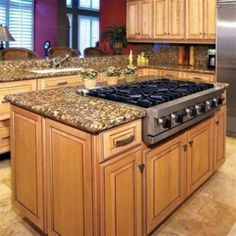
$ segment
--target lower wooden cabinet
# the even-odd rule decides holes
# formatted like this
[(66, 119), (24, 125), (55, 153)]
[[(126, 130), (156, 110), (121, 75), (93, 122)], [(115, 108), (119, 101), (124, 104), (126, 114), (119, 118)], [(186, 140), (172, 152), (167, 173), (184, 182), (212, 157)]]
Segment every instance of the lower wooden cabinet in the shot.
[(192, 193), (210, 177), (213, 173), (213, 166), (214, 144), (214, 132), (213, 123), (214, 119), (210, 118), (191, 129), (187, 134), (188, 147), (187, 156), (187, 194), (189, 195)]
[(8, 120), (2, 120), (4, 121), (0, 121), (0, 154), (5, 153), (10, 151), (10, 121)]
[(74, 236), (83, 235), (93, 235), (93, 219), (92, 188), (92, 166), (91, 143), (91, 136), (87, 133), (69, 127), (60, 123), (52, 121), (47, 119), (46, 122), (45, 136), (46, 140), (46, 154), (45, 158), (47, 171), (46, 172), (47, 190), (48, 235)]
[(176, 138), (168, 142), (149, 151), (145, 154), (144, 159), (146, 163), (146, 185), (145, 183), (146, 191), (146, 230), (148, 235), (152, 231), (175, 209), (182, 203), (184, 199), (185, 181), (185, 152), (184, 150), (185, 136), (181, 135)]
[(42, 120), (41, 116), (35, 114), (18, 108), (14, 108), (11, 113), (11, 129), (12, 143), (11, 141), (12, 149), (11, 155), (12, 177), (12, 196), (13, 206), (18, 208), (23, 215), (25, 216), (38, 227), (42, 230), (44, 230), (44, 204), (43, 183), (43, 164), (42, 141)]
[(215, 144), (214, 163), (214, 171), (218, 170), (223, 163), (224, 163), (226, 156), (226, 119), (227, 111), (226, 106), (223, 106), (220, 111), (216, 114), (215, 119), (214, 133), (215, 137)]

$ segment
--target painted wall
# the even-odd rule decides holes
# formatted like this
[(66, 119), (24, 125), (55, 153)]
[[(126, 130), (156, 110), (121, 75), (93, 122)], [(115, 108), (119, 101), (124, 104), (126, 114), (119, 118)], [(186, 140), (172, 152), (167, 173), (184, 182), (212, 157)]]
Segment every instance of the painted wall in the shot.
[(42, 58), (44, 55), (43, 45), (46, 40), (52, 41), (51, 42), (52, 46), (56, 46), (57, 44), (58, 20), (58, 13), (57, 15), (58, 9), (58, 0), (35, 0), (35, 15), (34, 22), (35, 26), (34, 37), (34, 51), (40, 55)]

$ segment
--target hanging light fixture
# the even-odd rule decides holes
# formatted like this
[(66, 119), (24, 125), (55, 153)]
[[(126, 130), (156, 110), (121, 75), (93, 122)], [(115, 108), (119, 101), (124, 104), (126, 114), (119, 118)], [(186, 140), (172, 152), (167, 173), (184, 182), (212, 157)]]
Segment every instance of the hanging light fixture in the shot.
[(4, 49), (4, 48), (3, 42), (15, 41), (15, 40), (11, 34), (6, 26), (4, 26), (0, 25), (0, 50)]

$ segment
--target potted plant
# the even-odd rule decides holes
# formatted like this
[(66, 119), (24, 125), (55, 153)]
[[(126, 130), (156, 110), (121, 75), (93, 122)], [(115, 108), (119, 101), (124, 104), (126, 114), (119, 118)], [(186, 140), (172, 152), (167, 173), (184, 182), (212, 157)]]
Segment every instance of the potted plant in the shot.
[(129, 65), (125, 67), (124, 70), (124, 76), (126, 81), (129, 82), (133, 81), (135, 80), (137, 67), (132, 65)]
[(92, 69), (88, 68), (90, 69), (81, 69), (80, 74), (84, 83), (85, 88), (89, 89), (92, 88), (96, 87), (96, 84), (98, 73), (96, 70)]
[(112, 67), (108, 67), (104, 73), (107, 79), (107, 83), (110, 85), (117, 84), (117, 83), (122, 72), (121, 68), (110, 66)]
[(102, 34), (102, 38), (104, 41), (108, 41), (110, 45), (113, 50), (113, 54), (116, 55), (121, 55), (122, 53), (122, 48), (127, 45), (126, 31), (126, 27), (123, 25), (113, 25), (108, 27), (107, 27)]

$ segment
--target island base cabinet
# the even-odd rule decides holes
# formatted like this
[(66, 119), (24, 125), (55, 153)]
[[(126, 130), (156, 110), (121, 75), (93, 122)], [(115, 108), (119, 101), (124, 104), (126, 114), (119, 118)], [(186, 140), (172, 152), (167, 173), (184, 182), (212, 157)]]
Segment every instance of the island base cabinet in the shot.
[(188, 145), (187, 164), (187, 194), (190, 195), (201, 185), (213, 174), (213, 166), (214, 144), (214, 133), (213, 124), (214, 118), (210, 118), (191, 129), (187, 134)]
[(185, 173), (185, 161), (185, 153), (184, 146), (185, 136), (181, 135), (176, 138), (168, 142), (149, 151), (145, 154), (146, 166), (146, 231), (147, 231), (145, 235), (150, 233), (170, 214), (184, 201), (184, 197), (185, 183), (184, 179)]
[(12, 205), (19, 209), (21, 213), (42, 230), (44, 230), (43, 201), (43, 168), (42, 145), (42, 120), (41, 116), (35, 114), (12, 106), (11, 111), (11, 132), (12, 140), (11, 144), (12, 148), (11, 156), (12, 176)]
[(130, 152), (118, 157), (115, 160), (109, 161), (101, 165), (101, 235), (106, 236), (141, 236), (142, 234), (142, 173), (140, 167), (142, 170), (142, 159), (141, 150)]
[(93, 235), (92, 204), (92, 182), (91, 157), (91, 136), (89, 134), (54, 121), (46, 119), (45, 132), (46, 156), (46, 160), (47, 198), (48, 224), (48, 235), (73, 236)]

